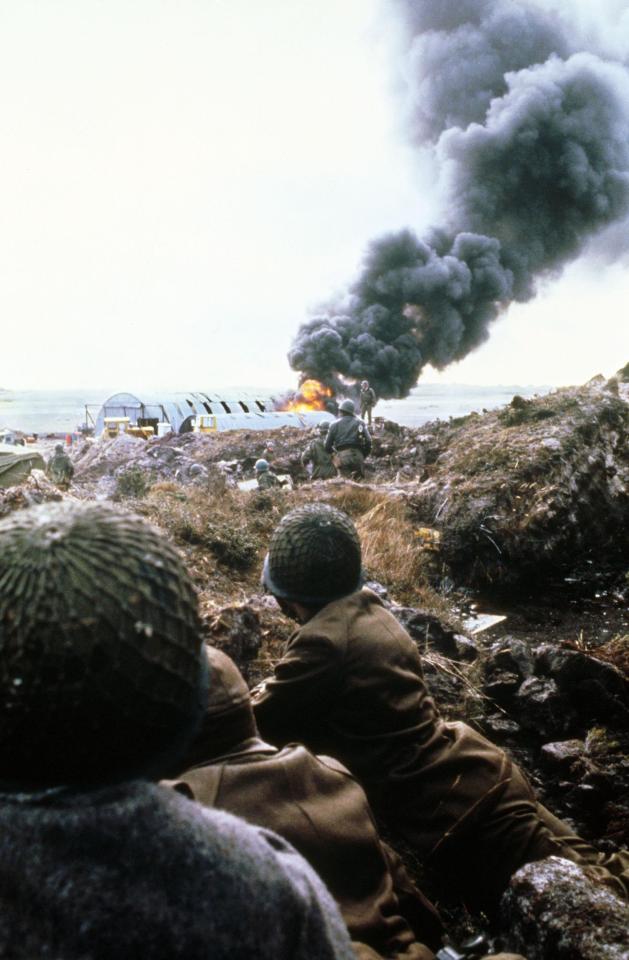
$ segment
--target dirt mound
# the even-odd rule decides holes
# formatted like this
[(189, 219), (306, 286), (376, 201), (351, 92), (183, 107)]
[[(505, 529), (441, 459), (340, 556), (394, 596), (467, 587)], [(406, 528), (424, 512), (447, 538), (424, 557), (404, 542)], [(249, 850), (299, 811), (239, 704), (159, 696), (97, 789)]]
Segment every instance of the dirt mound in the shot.
[(57, 486), (49, 481), (42, 470), (33, 470), (26, 480), (20, 485), (0, 490), (0, 518), (4, 517), (14, 511), (45, 502), (77, 499), (68, 493), (62, 493)]
[(413, 503), (418, 520), (442, 530), (441, 554), (458, 581), (477, 587), (522, 585), (546, 577), (550, 571), (568, 571), (587, 561), (601, 563), (626, 562), (629, 525), (629, 403), (597, 381), (586, 386), (527, 401), (516, 397), (503, 411), (468, 417), (444, 438), (443, 448), (429, 478), (419, 485)]

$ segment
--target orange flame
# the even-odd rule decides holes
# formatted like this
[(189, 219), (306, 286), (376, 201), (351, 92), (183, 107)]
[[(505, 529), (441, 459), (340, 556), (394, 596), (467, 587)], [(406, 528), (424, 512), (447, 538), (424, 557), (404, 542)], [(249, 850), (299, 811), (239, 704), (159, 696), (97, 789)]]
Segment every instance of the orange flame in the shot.
[(328, 387), (313, 379), (308, 379), (303, 382), (300, 387), (298, 392), (286, 403), (285, 410), (301, 413), (313, 411), (326, 411), (326, 400), (333, 396), (333, 391)]

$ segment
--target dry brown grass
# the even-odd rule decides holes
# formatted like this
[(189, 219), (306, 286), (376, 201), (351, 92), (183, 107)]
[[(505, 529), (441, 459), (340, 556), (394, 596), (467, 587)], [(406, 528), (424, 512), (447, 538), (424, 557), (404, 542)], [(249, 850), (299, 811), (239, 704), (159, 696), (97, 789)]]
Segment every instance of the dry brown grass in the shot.
[(140, 506), (141, 513), (160, 527), (179, 548), (189, 572), (201, 590), (201, 605), (204, 613), (208, 613), (213, 607), (243, 599), (258, 590), (259, 574), (269, 534), (282, 512), (278, 508), (275, 519), (267, 509), (252, 517), (248, 513), (252, 496), (228, 489), (218, 493), (195, 487), (188, 487), (168, 482), (155, 485)]
[(323, 490), (299, 489), (293, 491), (275, 490), (253, 493), (226, 488), (220, 492), (168, 482), (155, 484), (137, 509), (169, 535), (181, 550), (191, 574), (200, 587), (208, 609), (215, 603), (231, 601), (259, 592), (259, 574), (272, 533), (283, 515), (295, 507), (307, 502), (325, 502), (344, 510), (353, 517), (362, 540), (364, 564), (370, 577), (384, 584), (396, 601), (421, 606), (442, 617), (448, 606), (430, 587), (429, 579), (434, 570), (436, 555), (426, 548), (404, 502), (372, 488), (352, 483), (326, 484)]
[(434, 555), (424, 548), (415, 528), (409, 517), (406, 505), (398, 500), (383, 500), (362, 516), (356, 523), (363, 547), (363, 564), (370, 577), (384, 584), (395, 593), (397, 598), (409, 602), (429, 586), (429, 577), (433, 567)]
[(381, 504), (387, 501), (387, 494), (358, 484), (347, 484), (342, 486), (332, 487), (328, 501), (332, 505), (350, 515), (355, 522)]
[(605, 644), (598, 647), (592, 652), (595, 657), (610, 663), (618, 668), (625, 676), (629, 678), (629, 634), (617, 635)]

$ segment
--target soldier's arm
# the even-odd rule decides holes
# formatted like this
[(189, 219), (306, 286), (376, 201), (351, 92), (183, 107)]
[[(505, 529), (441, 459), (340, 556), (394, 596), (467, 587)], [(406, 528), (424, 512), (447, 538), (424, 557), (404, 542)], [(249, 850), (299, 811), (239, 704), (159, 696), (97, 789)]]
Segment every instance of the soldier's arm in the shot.
[(327, 433), (326, 438), (324, 445), (325, 451), (329, 454), (333, 453), (334, 447), (334, 442), (336, 434), (336, 425), (334, 422), (330, 427)]
[(324, 636), (313, 636), (301, 637), (297, 635), (289, 644), (285, 655), (276, 665), (273, 677), (261, 684), (252, 694), (252, 701), (257, 722), (263, 737), (278, 746), (302, 739), (302, 731), (307, 727), (311, 729), (316, 726), (318, 718), (326, 715), (328, 704), (335, 694), (339, 680), (338, 664), (342, 655), (340, 648)]

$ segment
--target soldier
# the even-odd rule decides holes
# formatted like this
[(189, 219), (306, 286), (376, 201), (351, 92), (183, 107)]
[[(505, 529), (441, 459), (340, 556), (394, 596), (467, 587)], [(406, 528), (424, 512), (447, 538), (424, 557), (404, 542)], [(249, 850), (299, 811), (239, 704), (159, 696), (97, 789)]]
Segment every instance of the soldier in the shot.
[(195, 589), (176, 552), (158, 533), (138, 519), (99, 504), (48, 504), (17, 512), (0, 523), (0, 861), (0, 957), (61, 957), (65, 960), (184, 957), (194, 960), (244, 957), (353, 959), (349, 939), (335, 904), (309, 866), (284, 841), (223, 812), (206, 810), (153, 782), (178, 769), (207, 703), (208, 675)]
[(46, 468), (46, 476), (61, 489), (68, 489), (74, 473), (74, 467), (69, 457), (65, 452), (62, 444), (57, 444), (53, 455), (48, 461)]
[(270, 472), (268, 460), (262, 458), (257, 460), (254, 466), (257, 480), (258, 488), (262, 490), (281, 486), (280, 482), (276, 476)]
[(312, 464), (312, 470), (311, 477), (313, 480), (322, 479), (327, 479), (337, 476), (337, 470), (331, 455), (325, 449), (325, 442), (330, 424), (330, 421), (322, 421), (318, 426), (318, 435), (308, 444), (301, 457), (301, 461), (304, 466), (310, 463)]
[(254, 707), (262, 735), (277, 747), (298, 740), (314, 751), (336, 755), (363, 784), (375, 813), (389, 820), (429, 867), (474, 907), (493, 910), (512, 873), (526, 863), (555, 855), (574, 860), (626, 898), (629, 892), (629, 854), (604, 855), (576, 836), (537, 801), (527, 780), (510, 757), (466, 724), (444, 722), (426, 689), (419, 653), (411, 638), (373, 592), (361, 588), (361, 546), (354, 526), (347, 514), (325, 505), (310, 505), (296, 509), (284, 517), (273, 535), (263, 571), (263, 583), (285, 612), (301, 625), (289, 640), (273, 677), (255, 694)]
[(366, 379), (361, 382), (360, 397), (360, 402), (361, 418), (367, 418), (368, 427), (372, 427), (372, 409), (376, 404), (377, 400), (375, 392)]
[(363, 790), (340, 763), (327, 757), (315, 757), (304, 746), (293, 744), (280, 751), (259, 739), (247, 686), (233, 661), (221, 651), (208, 646), (207, 653), (212, 684), (202, 727), (189, 751), (185, 771), (172, 786), (206, 806), (224, 810), (278, 833), (298, 850), (318, 872), (337, 901), (360, 957), (364, 944), (386, 957), (402, 957), (406, 960), (431, 960), (432, 951), (417, 941), (418, 937), (437, 950), (443, 929), (435, 910), (415, 887), (395, 854), (381, 843)]
[(357, 480), (364, 477), (364, 458), (371, 452), (371, 439), (367, 426), (356, 416), (354, 402), (349, 399), (344, 399), (339, 406), (339, 416), (331, 425), (328, 431), (324, 446), (325, 451), (329, 454), (336, 451), (336, 460), (339, 471), (343, 477), (350, 477)]

